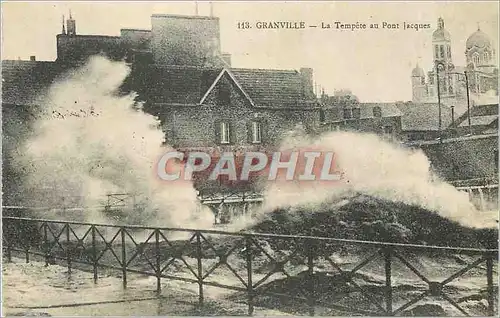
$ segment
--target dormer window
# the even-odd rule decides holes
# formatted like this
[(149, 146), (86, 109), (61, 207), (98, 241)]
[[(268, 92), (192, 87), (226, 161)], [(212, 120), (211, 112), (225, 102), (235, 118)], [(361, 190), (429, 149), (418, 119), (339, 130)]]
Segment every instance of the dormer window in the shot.
[(377, 118), (381, 118), (382, 116), (382, 112), (380, 107), (378, 106), (374, 106), (372, 112), (373, 110), (373, 116)]

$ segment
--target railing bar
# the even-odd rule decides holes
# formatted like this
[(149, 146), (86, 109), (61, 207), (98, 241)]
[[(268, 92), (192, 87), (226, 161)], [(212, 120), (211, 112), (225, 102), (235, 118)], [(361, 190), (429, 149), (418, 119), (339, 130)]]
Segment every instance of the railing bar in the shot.
[(445, 294), (441, 294), (442, 297), (446, 300), (453, 306), (461, 312), (466, 316), (470, 316), (468, 312), (467, 312), (462, 308), (452, 299), (447, 295)]
[(418, 302), (424, 298), (428, 295), (429, 291), (425, 291), (417, 297), (405, 304), (400, 307), (392, 312), (393, 315), (397, 315), (400, 311), (401, 312), (407, 308)]
[(372, 254), (368, 257), (353, 268), (350, 272), (353, 274), (360, 269), (378, 257), (380, 250), (378, 250)]
[[(455, 251), (486, 252), (498, 252), (498, 249), (482, 249), (462, 247), (437, 246), (427, 245), (408, 244), (398, 243), (378, 242), (370, 241), (354, 240), (335, 238), (319, 237), (309, 236), (289, 235), (273, 234), (246, 232), (230, 232), (214, 230), (203, 230), (203, 233), (246, 237), (247, 236), (267, 238), (285, 238), (313, 239), (320, 241), (326, 241), (350, 244), (370, 245), (382, 247), (397, 247), (423, 249), (429, 250), (433, 249)], [(153, 230), (158, 229), (164, 231), (192, 232), (199, 231), (198, 229), (153, 227), (149, 227), (133, 225), (129, 225), (125, 226), (121, 225), (102, 224), (68, 221), (64, 221), (40, 219), (36, 219), (13, 217), (4, 217), (5, 219), (34, 221), (41, 222), (65, 224), (88, 225), (119, 228), (124, 226), (128, 229), (136, 229)]]
[(236, 276), (244, 286), (246, 288), (247, 288), (247, 284), (246, 283), (236, 271), (235, 271), (227, 262), (223, 264), (235, 275), (233, 276)]
[(459, 277), (468, 271), (476, 267), (480, 264), (486, 260), (486, 258), (485, 257), (481, 257), (466, 267), (458, 271), (452, 275), (448, 278), (441, 282), (442, 285), (448, 284), (450, 282)]
[(432, 283), (422, 274), (412, 265), (405, 259), (395, 251), (393, 251), (394, 256), (395, 256), (405, 265), (420, 278), (425, 282), (429, 284)]
[(162, 273), (177, 259), (174, 257), (173, 256), (161, 270), (160, 273)]

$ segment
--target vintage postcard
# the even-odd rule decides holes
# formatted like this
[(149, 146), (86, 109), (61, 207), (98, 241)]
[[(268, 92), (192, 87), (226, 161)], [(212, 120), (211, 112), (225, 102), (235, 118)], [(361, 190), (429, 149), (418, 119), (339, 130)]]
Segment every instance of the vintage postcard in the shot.
[(498, 133), (499, 5), (497, 1), (445, 2), (235, 1), (39, 2), (3, 1), (2, 5), (2, 316), (498, 316)]

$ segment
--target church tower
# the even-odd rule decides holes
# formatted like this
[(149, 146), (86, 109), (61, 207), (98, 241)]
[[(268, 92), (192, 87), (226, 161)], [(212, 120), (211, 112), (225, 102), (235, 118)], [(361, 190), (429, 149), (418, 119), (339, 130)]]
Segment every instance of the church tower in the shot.
[(449, 32), (445, 28), (444, 20), (440, 17), (438, 20), (438, 27), (434, 32), (432, 38), (433, 56), (433, 60), (435, 63), (434, 68), (434, 72), (436, 87), (435, 91), (437, 92), (437, 87), (436, 64), (439, 69), (439, 83), (441, 96), (449, 96), (455, 94), (455, 84), (454, 79), (451, 73), (455, 67), (452, 62), (451, 41), (451, 37)]
[(424, 70), (420, 67), (418, 63), (417, 63), (416, 67), (412, 70), (412, 75), (411, 73), (412, 81), (412, 98), (413, 102), (420, 102), (424, 100), (427, 95), (426, 83), (425, 78), (425, 74)]

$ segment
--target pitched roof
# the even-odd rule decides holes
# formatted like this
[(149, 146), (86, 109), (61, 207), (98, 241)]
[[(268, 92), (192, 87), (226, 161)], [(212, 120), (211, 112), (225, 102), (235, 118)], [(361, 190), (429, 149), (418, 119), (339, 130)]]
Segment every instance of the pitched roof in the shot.
[(298, 71), (292, 70), (278, 70), (254, 69), (232, 68), (230, 70), (233, 75), (257, 106), (268, 107), (302, 107), (313, 104), (317, 104), (312, 91), (308, 92), (303, 87), (303, 80), (302, 76)]
[[(498, 115), (486, 115), (484, 116), (475, 116), (471, 117), (471, 126), (488, 126), (498, 120)], [(468, 120), (463, 120), (459, 125), (459, 127), (464, 127), (468, 126)]]
[(30, 61), (3, 60), (2, 63), (2, 103), (10, 104), (25, 105), (33, 103), (38, 96), (43, 93), (48, 86), (53, 82), (62, 71), (54, 62)]
[(361, 119), (373, 118), (375, 117), (373, 111), (374, 107), (380, 107), (382, 113), (382, 117), (395, 117), (400, 116), (403, 114), (402, 113), (397, 106), (396, 103), (358, 103), (359, 106), (361, 114)]
[[(424, 103), (420, 104), (409, 102), (407, 103), (398, 104), (398, 108), (402, 113), (401, 122), (403, 131), (439, 131), (439, 107), (437, 103)], [(452, 121), (451, 114), (451, 107), (441, 104), (441, 117), (442, 123), (441, 128), (444, 129), (450, 125)]]
[[(194, 105), (199, 103), (218, 78), (224, 68), (205, 68), (182, 66), (134, 65), (131, 74), (126, 80), (122, 88), (137, 91), (144, 99), (156, 104), (171, 104)], [(277, 70), (227, 69), (229, 75), (234, 78), (238, 86), (256, 107), (270, 107), (275, 108), (298, 107), (312, 108), (317, 105), (316, 99), (303, 89), (302, 75), (296, 71)], [(32, 103), (35, 96), (49, 86), (63, 69), (57, 62), (11, 61), (3, 61), (3, 103), (24, 104)]]
[(215, 69), (191, 67), (167, 66), (156, 66), (149, 66), (134, 68), (131, 74), (132, 89), (136, 90), (148, 100), (153, 103), (180, 104), (195, 104), (199, 103), (201, 99), (223, 69)]
[[(398, 108), (396, 103), (355, 103), (350, 105), (347, 107), (352, 109), (359, 108), (360, 110), (360, 115), (359, 119), (366, 119), (375, 118), (374, 113), (374, 107), (380, 107), (382, 117), (397, 117), (402, 116), (402, 112)], [(337, 105), (327, 105), (329, 106), (325, 109), (329, 115), (333, 117), (332, 122), (344, 121), (343, 114), (343, 106)]]

